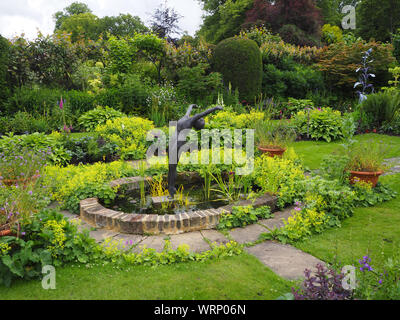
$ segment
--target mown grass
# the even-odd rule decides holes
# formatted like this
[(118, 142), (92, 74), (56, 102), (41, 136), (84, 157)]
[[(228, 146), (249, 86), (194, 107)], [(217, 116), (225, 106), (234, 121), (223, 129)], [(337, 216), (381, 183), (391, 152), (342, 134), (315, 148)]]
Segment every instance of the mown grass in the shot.
[(237, 256), (223, 258), (216, 261), (183, 263), (169, 266), (150, 267), (140, 266), (128, 266), (120, 270), (111, 265), (88, 267), (82, 266), (70, 266), (56, 269), (56, 290), (44, 290), (41, 285), (41, 281), (16, 281), (11, 288), (0, 287), (0, 299), (40, 299), (53, 300), (66, 299), (70, 300), (89, 299), (101, 300), (105, 299), (162, 300), (229, 300), (233, 299), (256, 300), (275, 299), (284, 293), (290, 291), (291, 283), (279, 277), (266, 267), (254, 257), (246, 253)]
[[(343, 141), (328, 142), (322, 141), (300, 141), (292, 144), (292, 146), (303, 161), (303, 164), (311, 170), (318, 169), (323, 157), (331, 153), (340, 148), (340, 145), (344, 143)], [(372, 141), (383, 144), (386, 158), (400, 157), (400, 137), (369, 133), (371, 134), (364, 134), (355, 136), (354, 139), (360, 142), (365, 141)]]

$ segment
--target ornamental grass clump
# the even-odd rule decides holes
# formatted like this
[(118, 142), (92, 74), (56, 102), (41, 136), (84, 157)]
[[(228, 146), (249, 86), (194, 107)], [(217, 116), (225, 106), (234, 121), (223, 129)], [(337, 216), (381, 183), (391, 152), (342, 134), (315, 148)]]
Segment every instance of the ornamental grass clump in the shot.
[(385, 149), (383, 145), (370, 141), (361, 143), (353, 144), (348, 150), (349, 161), (347, 166), (347, 170), (355, 171), (370, 172), (374, 172), (381, 171), (383, 168), (382, 164), (384, 159)]
[(258, 146), (261, 148), (286, 149), (289, 144), (293, 142), (296, 138), (296, 133), (294, 129), (289, 126), (287, 122), (282, 120), (278, 121), (273, 121), (269, 120), (260, 120), (256, 122), (255, 127), (255, 134)]

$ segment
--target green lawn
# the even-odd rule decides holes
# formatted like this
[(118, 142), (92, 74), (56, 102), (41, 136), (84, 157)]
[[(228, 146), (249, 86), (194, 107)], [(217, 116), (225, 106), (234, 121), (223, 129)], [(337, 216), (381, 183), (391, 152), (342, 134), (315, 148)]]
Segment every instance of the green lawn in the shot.
[(275, 299), (284, 293), (290, 291), (291, 283), (277, 276), (254, 257), (248, 254), (244, 253), (238, 256), (224, 258), (217, 261), (183, 263), (169, 266), (161, 266), (154, 268), (141, 266), (129, 267), (119, 271), (111, 266), (96, 266), (91, 268), (72, 266), (56, 269), (56, 290), (43, 290), (40, 281), (16, 281), (11, 288), (0, 287), (0, 299), (47, 299), (51, 300), (62, 299), (116, 299), (155, 300), (159, 299), (172, 300), (200, 300), (226, 300), (233, 299), (256, 300)]
[[(333, 152), (340, 147), (343, 143), (342, 141), (330, 142), (330, 143), (323, 141), (299, 141), (301, 142), (296, 142), (291, 145), (303, 161), (304, 165), (309, 168), (313, 170), (318, 168), (324, 156)], [(400, 157), (400, 137), (383, 135), (371, 133), (367, 134), (359, 135), (355, 136), (355, 140), (360, 141), (374, 141), (379, 142), (385, 146), (385, 158)]]

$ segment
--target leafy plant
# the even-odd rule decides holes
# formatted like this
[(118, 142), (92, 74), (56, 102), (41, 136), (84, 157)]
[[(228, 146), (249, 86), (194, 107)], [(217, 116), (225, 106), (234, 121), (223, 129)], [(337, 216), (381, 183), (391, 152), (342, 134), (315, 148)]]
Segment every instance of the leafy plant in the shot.
[(324, 108), (320, 108), (311, 110), (301, 111), (293, 118), (293, 123), (296, 127), (299, 134), (318, 140), (322, 139), (328, 142), (343, 138), (349, 135), (348, 129), (349, 129), (347, 121), (352, 120), (341, 115), (340, 111), (335, 111), (328, 107)]
[(97, 106), (96, 108), (81, 115), (78, 121), (79, 126), (83, 128), (89, 132), (93, 132), (97, 126), (105, 124), (107, 120), (111, 120), (117, 118), (125, 117), (126, 115), (123, 113), (107, 106), (103, 108), (102, 106)]
[(304, 273), (306, 278), (303, 283), (301, 289), (296, 290), (292, 287), (292, 293), (295, 300), (351, 300), (353, 296), (352, 291), (343, 288), (342, 283), (345, 275), (341, 273), (337, 273), (333, 268), (327, 268), (321, 264), (316, 264), (316, 272), (314, 276), (309, 269), (306, 269)]
[(263, 206), (255, 209), (251, 206), (233, 206), (231, 213), (222, 213), (219, 222), (216, 229), (228, 229), (240, 227), (243, 227), (247, 225), (256, 223), (260, 219), (268, 219), (272, 217), (271, 211), (269, 206)]

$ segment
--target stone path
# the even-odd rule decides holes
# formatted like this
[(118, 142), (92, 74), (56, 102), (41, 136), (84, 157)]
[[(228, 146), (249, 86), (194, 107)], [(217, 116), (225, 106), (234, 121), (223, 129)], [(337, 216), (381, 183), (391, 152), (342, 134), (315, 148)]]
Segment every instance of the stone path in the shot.
[[(273, 218), (260, 220), (258, 223), (241, 228), (232, 229), (224, 234), (216, 230), (204, 230), (173, 235), (156, 235), (152, 236), (127, 234), (123, 234), (103, 229), (96, 229), (85, 222), (80, 220), (79, 216), (74, 215), (66, 211), (61, 211), (67, 219), (78, 222), (79, 230), (88, 229), (91, 236), (99, 243), (103, 242), (107, 238), (111, 238), (120, 242), (121, 249), (123, 249), (125, 244), (134, 245), (133, 252), (141, 252), (145, 247), (149, 248), (153, 248), (158, 252), (162, 252), (166, 240), (170, 240), (173, 250), (182, 244), (186, 244), (190, 247), (190, 251), (197, 253), (212, 249), (210, 244), (215, 243), (219, 245), (224, 244), (232, 240), (242, 244), (246, 245), (246, 251), (256, 257), (265, 265), (281, 276), (290, 280), (299, 279), (304, 277), (304, 270), (307, 268), (314, 270), (317, 263), (323, 263), (322, 261), (289, 245), (285, 245), (272, 241), (266, 241), (253, 245), (255, 241), (259, 240), (260, 234), (269, 232), (269, 230), (283, 226), (283, 220), (288, 218), (293, 208), (288, 208), (282, 211), (275, 212)], [(51, 207), (57, 207), (54, 203)]]
[(400, 157), (395, 157), (397, 158), (393, 158), (385, 159), (383, 163), (383, 164), (389, 166), (388, 170), (382, 175), (391, 175), (395, 174), (400, 173)]

